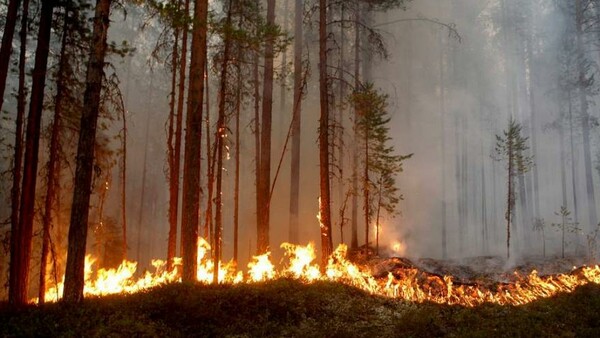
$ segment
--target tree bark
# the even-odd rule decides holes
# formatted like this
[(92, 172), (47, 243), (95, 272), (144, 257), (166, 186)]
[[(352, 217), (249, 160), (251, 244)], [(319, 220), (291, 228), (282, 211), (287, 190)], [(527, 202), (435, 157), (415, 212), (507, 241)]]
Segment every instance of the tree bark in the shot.
[[(147, 211), (146, 206), (146, 181), (148, 166), (147, 167), (148, 155), (148, 143), (149, 139), (150, 121), (151, 119), (149, 115), (146, 120), (146, 126), (144, 142), (144, 153), (142, 167), (143, 165), (142, 172), (141, 183), (140, 200), (139, 211), (138, 215), (136, 252), (136, 258), (138, 262), (142, 262), (141, 250), (142, 234), (144, 215)], [(152, 95), (152, 74), (151, 77), (151, 84), (150, 95)]]
[(304, 5), (303, 0), (295, 0), (294, 39), (294, 97), (292, 117), (291, 177), (290, 188), (290, 218), (289, 239), (290, 243), (299, 243), (299, 204), (300, 182), (300, 169), (301, 129), (301, 117), (302, 107), (303, 85), (302, 46), (303, 42), (303, 19)]
[[(257, 236), (257, 254), (263, 254), (269, 250), (270, 242), (269, 236), (270, 228), (270, 220), (271, 156), (272, 111), (273, 101), (273, 69), (274, 47), (274, 37), (267, 37), (265, 48), (263, 83), (263, 96), (261, 118), (260, 141), (260, 166), (258, 186), (258, 206), (257, 215), (258, 219)], [(267, 0), (267, 26), (275, 26), (275, 0)]]
[(443, 40), (440, 34), (440, 53), (439, 60), (440, 82), (440, 114), (441, 126), (440, 124), (442, 162), (440, 176), (441, 174), (442, 195), (441, 199), (442, 199), (441, 211), (442, 215), (442, 256), (445, 260), (447, 257), (447, 215), (446, 192), (446, 155), (445, 132), (445, 115), (446, 110), (445, 105), (445, 87), (444, 48)]
[[(351, 249), (358, 249), (358, 164), (359, 148), (358, 144), (359, 138), (357, 120), (358, 122), (359, 114), (358, 107), (354, 106), (354, 138), (352, 172), (352, 205), (351, 212), (352, 216), (351, 225)], [(360, 16), (359, 11), (355, 11), (355, 20), (354, 63), (354, 90), (357, 91), (360, 86), (360, 29), (359, 22)]]
[(50, 240), (50, 232), (53, 225), (52, 213), (56, 198), (56, 190), (60, 180), (58, 163), (59, 161), (59, 149), (61, 141), (61, 126), (62, 112), (64, 104), (64, 94), (67, 78), (65, 73), (69, 63), (69, 58), (66, 52), (66, 48), (69, 42), (68, 40), (69, 28), (67, 24), (71, 11), (69, 7), (65, 9), (59, 66), (57, 77), (57, 87), (55, 99), (54, 117), (49, 148), (49, 159), (47, 164), (46, 191), (43, 220), (42, 218), (42, 247), (40, 264), (39, 283), (39, 291), (38, 295), (40, 304), (45, 303), (46, 275), (46, 270), (48, 259)]
[(578, 65), (579, 97), (581, 109), (580, 114), (582, 127), (583, 149), (585, 174), (586, 180), (586, 187), (588, 206), (589, 225), (590, 229), (594, 227), (598, 224), (595, 197), (591, 156), (589, 114), (588, 110), (589, 106), (586, 91), (586, 83), (587, 81), (584, 66), (585, 55), (583, 38), (584, 20), (584, 9), (582, 0), (575, 0), (577, 32), (576, 37), (578, 60)]
[(79, 302), (83, 300), (85, 256), (88, 226), (89, 206), (93, 170), (96, 129), (99, 112), (103, 75), (104, 60), (107, 48), (107, 35), (109, 23), (111, 0), (98, 0), (96, 4), (91, 45), (86, 77), (86, 85), (83, 110), (81, 120), (77, 154), (77, 162), (70, 223), (67, 260), (63, 298), (66, 302)]
[[(17, 20), (18, 9), (20, 5), (20, 0), (10, 0), (8, 4), (5, 21), (5, 24), (2, 37), (2, 43), (0, 47), (0, 110), (1, 112), (4, 100), (4, 95), (8, 73), (10, 59), (15, 28)], [(26, 13), (25, 8), (23, 13)], [(27, 18), (27, 15), (23, 16)]]
[(9, 284), (9, 303), (15, 306), (24, 305), (27, 301), (27, 295), (29, 283), (29, 273), (33, 227), (35, 196), (37, 175), (39, 143), (45, 84), (47, 68), (52, 20), (52, 15), (55, 4), (55, 0), (45, 0), (42, 4), (35, 57), (35, 64), (32, 76), (32, 87), (26, 134), (23, 180), (22, 190), (19, 213), (19, 225), (15, 232), (14, 250), (12, 249)]
[(18, 240), (19, 226), (19, 205), (22, 173), (23, 145), (23, 122), (25, 111), (26, 100), (25, 75), (26, 51), (27, 39), (27, 26), (29, 1), (25, 0), (23, 7), (20, 35), (19, 75), (18, 86), (17, 110), (14, 151), (14, 161), (12, 173), (13, 175), (13, 180), (11, 192), (11, 238), (11, 249), (10, 253), (11, 257), (17, 257), (18, 253), (16, 244)]
[(226, 113), (227, 92), (228, 88), (229, 64), (231, 44), (231, 38), (229, 32), (231, 30), (232, 14), (232, 4), (233, 0), (229, 0), (228, 5), (225, 31), (224, 38), (224, 46), (223, 57), (221, 67), (221, 72), (219, 96), (218, 111), (217, 128), (215, 132), (215, 146), (217, 151), (216, 184), (217, 191), (215, 201), (216, 206), (215, 215), (214, 264), (213, 283), (218, 285), (219, 279), (219, 265), (221, 257), (222, 243), (222, 231), (223, 227), (222, 220), (222, 184), (223, 162), (223, 152), (225, 139), (227, 136)]
[(206, 61), (207, 35), (208, 0), (195, 0), (194, 17), (194, 27), (192, 35), (191, 59), (189, 80), (188, 105), (186, 125), (183, 186), (182, 217), (182, 230), (183, 272), (182, 279), (186, 282), (196, 281), (198, 224), (199, 208), (200, 180), (200, 162), (202, 118), (202, 105), (204, 93), (204, 83), (203, 78)]
[(187, 119), (186, 120), (185, 151), (183, 169), (183, 194), (181, 231), (183, 259), (183, 273), (182, 278), (184, 282), (191, 282), (196, 280), (198, 236), (198, 216), (200, 205), (200, 148), (202, 133), (202, 104), (204, 97), (204, 70), (206, 63), (206, 36), (207, 28), (208, 0), (195, 0), (194, 13), (194, 29), (192, 35), (192, 53), (190, 66)]
[[(168, 267), (171, 271), (173, 267), (173, 260), (176, 254), (177, 232), (178, 225), (179, 181), (179, 171), (175, 171), (175, 149), (176, 119), (177, 84), (178, 66), (179, 62), (183, 61), (185, 55), (179, 56), (179, 42), (181, 30), (179, 26), (174, 26), (174, 39), (171, 58), (171, 88), (169, 106), (168, 131), (167, 145), (169, 174), (168, 178), (169, 182), (169, 203), (168, 214), (169, 226), (167, 252), (167, 257)], [(181, 0), (172, 2), (177, 6), (178, 12), (181, 8)]]
[[(180, 191), (181, 169), (181, 150), (182, 138), (183, 120), (185, 96), (186, 70), (187, 62), (188, 30), (189, 24), (187, 20), (189, 16), (189, 4), (190, 0), (184, 0), (184, 11), (186, 18), (185, 24), (182, 30), (182, 42), (181, 55), (179, 65), (178, 100), (177, 105), (177, 112), (175, 138), (174, 153), (174, 167), (173, 171), (177, 172), (176, 190), (179, 196)], [(181, 238), (180, 252), (183, 252), (183, 239)], [(178, 212), (179, 214), (179, 201), (178, 203)]]
[(319, 205), (322, 266), (326, 266), (328, 258), (332, 252), (331, 208), (329, 168), (329, 113), (328, 92), (327, 53), (327, 0), (319, 0), (319, 79), (320, 101), (319, 139), (320, 187), (320, 207)]

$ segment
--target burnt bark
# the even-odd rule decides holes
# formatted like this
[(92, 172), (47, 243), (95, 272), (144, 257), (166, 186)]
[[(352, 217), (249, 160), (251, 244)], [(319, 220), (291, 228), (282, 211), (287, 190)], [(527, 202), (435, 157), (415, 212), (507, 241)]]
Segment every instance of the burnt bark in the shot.
[(89, 207), (93, 169), (96, 132), (100, 103), (100, 97), (102, 86), (104, 61), (107, 49), (107, 34), (110, 21), (110, 7), (113, 0), (98, 0), (96, 4), (89, 58), (87, 68), (83, 110), (81, 118), (74, 189), (68, 240), (68, 249), (63, 299), (67, 302), (81, 302), (83, 298), (85, 257), (88, 226)]
[[(265, 45), (264, 60), (263, 87), (261, 119), (260, 138), (260, 161), (257, 194), (258, 205), (257, 216), (257, 254), (263, 254), (269, 251), (270, 241), (269, 235), (270, 229), (270, 201), (271, 179), (271, 150), (272, 118), (273, 94), (273, 81), (274, 37), (268, 37)], [(267, 0), (267, 26), (275, 26), (275, 0)]]
[(59, 66), (57, 77), (57, 87), (55, 99), (54, 116), (52, 127), (49, 149), (49, 159), (47, 164), (46, 187), (46, 193), (44, 207), (44, 214), (42, 220), (42, 247), (40, 264), (39, 283), (39, 291), (38, 295), (40, 305), (45, 302), (46, 269), (48, 261), (49, 248), (50, 244), (50, 232), (53, 225), (52, 213), (57, 196), (57, 187), (60, 178), (59, 173), (59, 149), (61, 141), (61, 127), (62, 113), (65, 102), (66, 72), (70, 58), (66, 52), (66, 48), (69, 42), (68, 40), (69, 28), (67, 24), (70, 9), (66, 7), (64, 17), (65, 24), (62, 34), (61, 48)]
[(290, 205), (290, 218), (289, 239), (290, 243), (299, 243), (299, 205), (300, 179), (301, 117), (302, 106), (303, 86), (302, 46), (303, 42), (303, 15), (304, 7), (303, 0), (295, 0), (294, 35), (294, 98), (292, 116), (292, 136), (291, 159)]
[(27, 295), (29, 283), (29, 273), (32, 241), (35, 197), (38, 163), (38, 154), (45, 84), (48, 59), (53, 10), (55, 5), (55, 0), (45, 0), (42, 4), (35, 57), (35, 63), (32, 75), (32, 87), (26, 134), (22, 190), (20, 203), (18, 228), (14, 229), (15, 239), (11, 246), (11, 259), (9, 285), (9, 301), (11, 305), (17, 306), (24, 305), (27, 301)]
[(19, 221), (19, 204), (22, 174), (23, 146), (23, 122), (25, 111), (26, 99), (25, 76), (26, 51), (27, 39), (27, 26), (29, 1), (25, 0), (23, 7), (20, 35), (19, 75), (18, 86), (17, 109), (14, 150), (14, 161), (12, 170), (13, 180), (11, 192), (11, 213), (10, 217), (11, 223), (11, 257), (15, 257), (18, 253), (16, 244), (18, 239)]
[(320, 230), (322, 267), (326, 266), (328, 258), (333, 250), (331, 223), (330, 175), (329, 132), (329, 114), (328, 91), (327, 54), (327, 0), (319, 0), (319, 81), (320, 103), (319, 138), (319, 159), (320, 193), (319, 213), (320, 217)]
[(188, 104), (186, 123), (183, 188), (182, 213), (182, 231), (183, 273), (182, 277), (183, 281), (190, 282), (196, 280), (198, 223), (199, 209), (200, 179), (200, 160), (202, 124), (202, 104), (204, 97), (204, 81), (203, 77), (206, 61), (208, 0), (196, 0), (194, 11), (194, 27), (192, 35), (191, 57), (189, 81)]
[[(8, 4), (5, 21), (5, 24), (2, 37), (2, 42), (0, 48), (0, 110), (1, 112), (4, 100), (4, 95), (8, 73), (10, 57), (12, 50), (12, 44), (16, 23), (17, 21), (18, 9), (20, 5), (20, 0), (10, 0)], [(26, 13), (25, 8), (22, 13)], [(27, 18), (27, 15), (23, 16)]]

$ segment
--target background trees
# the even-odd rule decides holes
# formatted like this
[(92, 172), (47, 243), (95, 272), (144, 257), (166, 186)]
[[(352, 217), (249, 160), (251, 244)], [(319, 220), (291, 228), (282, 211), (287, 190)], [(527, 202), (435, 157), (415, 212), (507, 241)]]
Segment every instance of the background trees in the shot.
[[(91, 179), (88, 222), (93, 228), (86, 252), (103, 251), (118, 228), (122, 231), (120, 257), (136, 256), (143, 268), (154, 257), (166, 255), (173, 269), (177, 255), (184, 258), (186, 280), (193, 280), (197, 231), (201, 220), (214, 257), (234, 258), (242, 267), (253, 253), (271, 251), (277, 260), (276, 244), (284, 240), (299, 242), (322, 239), (323, 260), (335, 244), (347, 241), (354, 250), (370, 242), (382, 254), (392, 253), (390, 240), (402, 241), (411, 255), (450, 257), (503, 254), (509, 230), (512, 253), (525, 255), (546, 251), (549, 256), (560, 251), (559, 238), (549, 235), (531, 248), (519, 245), (534, 238), (534, 221), (547, 218), (562, 205), (568, 208), (583, 232), (573, 240), (573, 253), (591, 252), (597, 222), (594, 215), (598, 173), (593, 170), (598, 151), (597, 121), (598, 1), (498, 0), (474, 4), (466, 0), (438, 1), (222, 1), (210, 2), (168, 1), (137, 1), (112, 14), (105, 61)], [(91, 1), (62, 1), (51, 13), (47, 1), (24, 1), (15, 18), (8, 14), (1, 27), (14, 23), (21, 30), (19, 55), (12, 53), (7, 72), (0, 136), (1, 171), (0, 196), (12, 204), (0, 204), (0, 219), (11, 219), (16, 231), (9, 233), (7, 223), (0, 228), (2, 238), (13, 236), (13, 257), (39, 257), (26, 270), (43, 272), (27, 289), (36, 291), (54, 283), (66, 263), (66, 215), (72, 213), (72, 199), (86, 79), (84, 62), (91, 46)], [(508, 230), (503, 222), (505, 171), (490, 158), (498, 141), (501, 155), (507, 154), (510, 134), (500, 134), (509, 115), (520, 129), (523, 159), (535, 157), (537, 166), (522, 174), (513, 171), (509, 191), (519, 203), (511, 207)], [(33, 38), (42, 27), (48, 36), (48, 74), (43, 82), (36, 59), (44, 59), (42, 40)], [(21, 143), (26, 107), (34, 113), (27, 137), (30, 147), (23, 172)], [(46, 16), (27, 19), (27, 5)], [(16, 1), (9, 1), (0, 8), (7, 15)], [(48, 166), (32, 171), (34, 158)], [(403, 154), (417, 154), (402, 167)], [(7, 255), (0, 255), (3, 269), (8, 263)], [(1, 32), (9, 40), (10, 26)], [(38, 137), (40, 152), (32, 148)], [(316, 221), (317, 206), (323, 226)], [(389, 214), (402, 214), (392, 221)]]

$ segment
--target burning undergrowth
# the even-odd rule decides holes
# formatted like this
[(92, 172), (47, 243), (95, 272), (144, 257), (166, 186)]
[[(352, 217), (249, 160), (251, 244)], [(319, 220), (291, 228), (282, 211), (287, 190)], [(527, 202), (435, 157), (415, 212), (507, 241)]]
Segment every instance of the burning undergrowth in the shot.
[[(218, 279), (220, 284), (247, 284), (283, 278), (292, 278), (304, 283), (313, 283), (319, 281), (337, 282), (356, 287), (373, 295), (419, 303), (428, 302), (454, 305), (475, 306), (487, 303), (506, 305), (520, 305), (561, 293), (572, 292), (576, 287), (592, 283), (600, 284), (600, 267), (581, 267), (568, 272), (542, 276), (536, 271), (504, 273), (502, 269), (484, 270), (480, 273), (468, 267), (431, 260), (420, 260), (415, 263), (407, 259), (396, 258), (350, 261), (346, 245), (340, 245), (330, 257), (328, 265), (323, 269), (317, 265), (314, 245), (301, 246), (284, 243), (281, 247), (285, 252), (285, 260), (278, 266), (271, 262), (270, 253), (253, 257), (246, 272), (237, 270), (233, 262), (219, 263)], [(94, 269), (94, 257), (87, 256), (84, 294), (97, 296), (120, 293), (134, 293), (162, 284), (180, 281), (179, 266), (169, 272), (164, 261), (156, 260), (152, 261), (155, 271), (136, 275), (137, 263), (125, 261), (116, 269)], [(203, 239), (199, 237), (197, 281), (208, 285), (213, 282), (215, 274), (213, 262), (210, 258), (210, 245)], [(46, 300), (57, 300), (62, 293), (62, 283), (48, 286)], [(488, 266), (495, 267), (494, 259), (490, 259)]]

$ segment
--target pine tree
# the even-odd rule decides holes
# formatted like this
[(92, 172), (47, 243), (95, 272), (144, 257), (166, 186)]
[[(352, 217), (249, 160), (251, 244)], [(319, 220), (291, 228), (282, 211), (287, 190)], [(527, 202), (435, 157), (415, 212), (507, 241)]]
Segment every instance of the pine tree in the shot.
[(388, 116), (387, 107), (388, 96), (377, 91), (369, 82), (363, 89), (353, 93), (351, 101), (358, 110), (357, 130), (362, 142), (362, 155), (360, 161), (364, 170), (363, 185), (363, 193), (365, 209), (365, 229), (366, 243), (368, 248), (369, 227), (374, 215), (376, 230), (376, 249), (378, 253), (379, 245), (380, 218), (382, 210), (392, 217), (396, 214), (396, 207), (402, 198), (396, 185), (395, 175), (401, 172), (403, 161), (412, 157), (412, 154), (406, 155), (396, 155), (394, 147), (389, 144), (392, 139), (389, 134), (389, 123), (392, 119)]
[(496, 135), (496, 142), (494, 159), (498, 161), (502, 161), (506, 162), (507, 176), (507, 203), (505, 217), (506, 221), (507, 239), (507, 258), (510, 258), (511, 227), (513, 218), (516, 199), (514, 181), (517, 177), (524, 174), (530, 170), (533, 164), (533, 158), (524, 154), (528, 149), (528, 138), (522, 136), (522, 126), (512, 118), (509, 121), (508, 129), (503, 132), (503, 135)]

